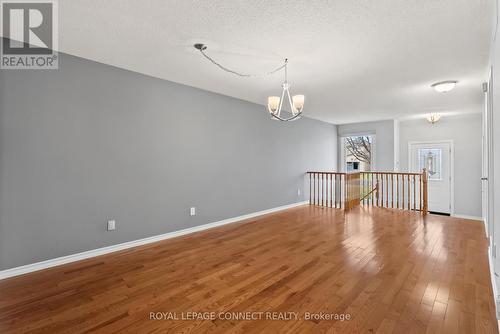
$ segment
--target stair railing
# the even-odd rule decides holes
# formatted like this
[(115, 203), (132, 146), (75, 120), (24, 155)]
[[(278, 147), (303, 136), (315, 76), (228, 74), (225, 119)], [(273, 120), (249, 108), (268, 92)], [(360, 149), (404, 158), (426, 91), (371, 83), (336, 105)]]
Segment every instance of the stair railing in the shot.
[(376, 171), (347, 173), (333, 172), (308, 172), (310, 185), (310, 204), (315, 205), (349, 210), (358, 205), (363, 205), (417, 211), (427, 214), (428, 210), (428, 177), (427, 172), (424, 168), (421, 173), (381, 172)]

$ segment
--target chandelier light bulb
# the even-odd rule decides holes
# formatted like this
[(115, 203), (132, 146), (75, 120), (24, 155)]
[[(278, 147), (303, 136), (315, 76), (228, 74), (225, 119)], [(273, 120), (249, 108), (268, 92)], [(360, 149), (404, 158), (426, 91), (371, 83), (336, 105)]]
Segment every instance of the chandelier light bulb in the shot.
[(302, 112), (302, 110), (304, 106), (304, 102), (305, 98), (304, 95), (295, 95), (292, 97), (293, 105), (293, 109), (297, 111), (298, 113)]
[(268, 99), (268, 110), (272, 115), (276, 114), (277, 111), (279, 107), (280, 101), (280, 97), (278, 96), (269, 96)]

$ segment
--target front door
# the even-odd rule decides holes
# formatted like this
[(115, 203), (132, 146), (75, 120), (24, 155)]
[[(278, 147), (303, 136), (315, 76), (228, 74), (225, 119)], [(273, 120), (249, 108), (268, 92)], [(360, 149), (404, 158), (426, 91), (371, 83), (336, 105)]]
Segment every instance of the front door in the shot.
[(428, 203), (429, 211), (437, 213), (451, 214), (451, 183), (452, 179), (451, 170), (452, 163), (451, 158), (451, 142), (438, 142), (432, 143), (411, 143), (409, 149), (410, 159), (410, 166), (411, 172), (418, 172), (425, 168), (428, 172)]

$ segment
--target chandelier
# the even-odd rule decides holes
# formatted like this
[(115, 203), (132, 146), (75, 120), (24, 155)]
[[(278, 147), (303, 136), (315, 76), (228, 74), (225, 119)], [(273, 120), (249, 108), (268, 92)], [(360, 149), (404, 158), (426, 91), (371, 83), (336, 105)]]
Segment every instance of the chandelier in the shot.
[[(291, 121), (300, 118), (303, 108), (305, 99), (304, 95), (295, 95), (291, 98), (290, 91), (290, 86), (287, 80), (287, 69), (288, 59), (285, 59), (284, 68), (285, 75), (285, 79), (282, 85), (282, 90), (281, 97), (277, 96), (269, 96), (267, 106), (272, 119), (276, 119), (282, 121)], [(287, 99), (290, 107), (291, 116), (287, 118), (283, 118), (281, 115), (283, 104), (285, 98)]]
[[(305, 98), (304, 95), (290, 95), (290, 87), (287, 76), (287, 71), (288, 59), (284, 59), (284, 64), (273, 70), (260, 75), (252, 74), (244, 74), (228, 68), (217, 62), (206, 53), (207, 45), (200, 43), (198, 43), (193, 45), (204, 57), (224, 71), (243, 77), (261, 77), (270, 75), (284, 69), (284, 81), (282, 84), (282, 89), (281, 96), (269, 96), (267, 100), (267, 107), (272, 119), (283, 121), (292, 121), (301, 118)], [(285, 99), (287, 100), (290, 108), (288, 117), (282, 115), (283, 107), (283, 103)]]

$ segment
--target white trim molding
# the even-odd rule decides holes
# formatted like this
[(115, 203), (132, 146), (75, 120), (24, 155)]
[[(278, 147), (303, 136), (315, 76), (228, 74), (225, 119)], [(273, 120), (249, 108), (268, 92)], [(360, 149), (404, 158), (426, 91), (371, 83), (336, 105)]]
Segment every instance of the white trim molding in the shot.
[(484, 219), (482, 217), (478, 216), (465, 215), (459, 214), (452, 214), (451, 217), (474, 220), (483, 221)]
[(37, 271), (57, 266), (106, 254), (159, 241), (177, 237), (205, 230), (212, 228), (229, 224), (253, 218), (259, 216), (276, 212), (304, 205), (309, 204), (309, 200), (295, 203), (256, 212), (206, 224), (158, 235), (109, 246), (61, 257), (12, 268), (0, 271), (0, 280)]
[(499, 303), (499, 298), (495, 276), (493, 263), (491, 247), (490, 245), (488, 248), (488, 261), (490, 274), (491, 278), (492, 290), (494, 299), (495, 309), (495, 314), (497, 318), (498, 320), (499, 318), (499, 326), (500, 324)]

